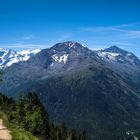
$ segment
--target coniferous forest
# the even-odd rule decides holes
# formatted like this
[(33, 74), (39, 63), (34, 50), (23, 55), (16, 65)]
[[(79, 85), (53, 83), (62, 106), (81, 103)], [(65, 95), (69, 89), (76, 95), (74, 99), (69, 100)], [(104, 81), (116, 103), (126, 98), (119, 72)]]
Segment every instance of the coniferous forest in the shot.
[[(41, 103), (36, 93), (32, 92), (34, 93), (29, 93), (25, 96), (20, 96), (20, 97), (16, 102), (12, 99), (7, 97), (4, 95), (0, 94), (0, 118), (2, 118), (7, 126), (11, 131), (12, 137), (13, 140), (61, 140), (86, 140), (86, 135), (85, 130), (78, 134), (74, 129), (67, 128), (63, 122), (60, 126), (57, 126), (51, 122), (49, 121), (49, 117), (47, 112), (44, 107)], [(18, 136), (20, 135), (21, 137)]]

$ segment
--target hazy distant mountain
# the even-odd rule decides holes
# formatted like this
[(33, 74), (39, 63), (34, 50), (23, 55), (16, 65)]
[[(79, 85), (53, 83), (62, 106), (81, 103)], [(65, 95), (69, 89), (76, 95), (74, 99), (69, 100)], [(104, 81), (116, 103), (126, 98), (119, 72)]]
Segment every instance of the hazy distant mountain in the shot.
[(5, 68), (10, 66), (15, 63), (17, 63), (21, 61), (26, 61), (31, 57), (35, 55), (39, 52), (41, 51), (39, 49), (35, 49), (25, 50), (18, 52), (12, 50), (4, 49), (0, 48), (0, 68)]
[(134, 55), (119, 48), (114, 46), (104, 50), (98, 51), (91, 51), (86, 47), (76, 42), (68, 41), (69, 42), (59, 43), (50, 48), (42, 50), (39, 53), (32, 57), (27, 61), (16, 63), (4, 70), (3, 82), (0, 86), (1, 91), (10, 96), (17, 98), (21, 94), (28, 91), (37, 91), (41, 99), (48, 111), (50, 116), (56, 123), (65, 122), (71, 127), (74, 127), (78, 130), (85, 128), (91, 140), (116, 140), (120, 139), (124, 140), (129, 139), (140, 138), (140, 95), (138, 86), (140, 82), (137, 77), (140, 77), (139, 68), (139, 59)]

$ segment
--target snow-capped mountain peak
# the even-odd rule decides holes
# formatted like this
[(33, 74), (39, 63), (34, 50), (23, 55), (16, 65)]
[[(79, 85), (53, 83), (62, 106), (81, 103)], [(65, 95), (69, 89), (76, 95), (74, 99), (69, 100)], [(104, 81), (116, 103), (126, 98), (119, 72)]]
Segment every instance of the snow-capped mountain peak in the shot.
[(39, 49), (35, 49), (25, 50), (18, 52), (12, 50), (4, 49), (0, 48), (0, 68), (5, 68), (10, 66), (15, 63), (17, 63), (21, 61), (26, 61), (31, 57), (35, 55), (39, 52), (41, 51)]
[(140, 65), (140, 61), (139, 58), (136, 57), (133, 53), (125, 51), (125, 50), (118, 48), (120, 47), (115, 46), (111, 46), (111, 47), (106, 49), (97, 51), (98, 56), (101, 57), (102, 60), (109, 62), (113, 62), (113, 63), (115, 62), (123, 64), (136, 65)]
[(22, 60), (25, 61), (26, 61), (31, 57), (35, 55), (40, 52), (40, 49), (32, 49), (28, 50), (24, 50), (16, 53), (22, 56)]
[(76, 49), (80, 48), (78, 49), (84, 48), (88, 48), (84, 46), (84, 45), (74, 41), (68, 41), (66, 42), (58, 43), (53, 46), (53, 49), (57, 49), (55, 50), (60, 49), (58, 50), (63, 49), (73, 49), (71, 50)]
[(69, 42), (65, 42), (64, 44), (69, 47), (74, 47), (75, 46), (77, 42), (71, 41), (67, 41)]
[(112, 46), (103, 50), (104, 52), (117, 53), (124, 55), (126, 55), (128, 52), (116, 46)]

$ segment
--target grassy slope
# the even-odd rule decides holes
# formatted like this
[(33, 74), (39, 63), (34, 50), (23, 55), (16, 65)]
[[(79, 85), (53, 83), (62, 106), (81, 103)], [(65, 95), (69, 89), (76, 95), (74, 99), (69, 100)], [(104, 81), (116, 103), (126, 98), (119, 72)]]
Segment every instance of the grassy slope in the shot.
[(3, 119), (4, 123), (11, 132), (12, 138), (12, 140), (38, 140), (38, 138), (34, 136), (29, 132), (26, 131), (22, 129), (17, 126), (16, 126), (13, 124), (9, 123), (6, 115), (4, 114), (6, 113), (0, 112), (0, 118)]

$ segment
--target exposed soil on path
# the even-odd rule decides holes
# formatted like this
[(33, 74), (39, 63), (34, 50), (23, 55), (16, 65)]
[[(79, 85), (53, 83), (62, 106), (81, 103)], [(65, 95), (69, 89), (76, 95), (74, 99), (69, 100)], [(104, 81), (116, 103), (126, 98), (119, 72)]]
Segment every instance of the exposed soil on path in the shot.
[(10, 135), (10, 131), (4, 126), (3, 121), (4, 120), (0, 119), (0, 140), (12, 140), (12, 136)]

